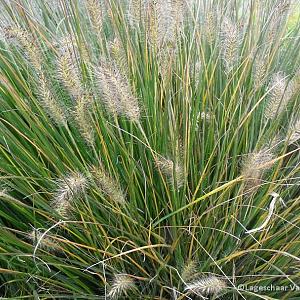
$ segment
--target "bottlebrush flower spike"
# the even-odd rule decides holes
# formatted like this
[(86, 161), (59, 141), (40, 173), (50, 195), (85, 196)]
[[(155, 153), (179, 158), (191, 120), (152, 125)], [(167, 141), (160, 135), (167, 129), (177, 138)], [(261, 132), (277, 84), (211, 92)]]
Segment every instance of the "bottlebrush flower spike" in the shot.
[(133, 278), (126, 274), (116, 274), (113, 279), (112, 284), (109, 291), (108, 296), (109, 299), (121, 299), (122, 296), (126, 296), (129, 291), (137, 288), (136, 287), (136, 286)]
[(148, 6), (146, 0), (130, 0), (128, 7), (128, 12), (127, 12), (129, 23), (132, 27), (137, 27), (139, 26), (140, 22), (144, 22), (146, 20), (147, 6)]
[(185, 179), (184, 168), (178, 161), (175, 165), (172, 160), (162, 157), (158, 157), (160, 158), (156, 158), (155, 162), (157, 167), (161, 172), (168, 180), (170, 184), (174, 185), (174, 184), (179, 188), (183, 186)]
[(152, 32), (150, 42), (153, 46), (159, 49), (163, 49), (164, 46), (170, 46), (171, 48), (175, 48), (179, 34), (183, 31), (184, 19), (187, 10), (187, 6), (185, 0), (177, 0), (173, 1), (169, 0), (159, 0), (152, 3), (150, 10), (152, 14), (150, 24), (150, 32)]
[(60, 40), (59, 47), (59, 52), (58, 50), (59, 55), (57, 59), (57, 67), (59, 79), (60, 79), (72, 97), (76, 98), (83, 93), (83, 88), (82, 90), (80, 71), (78, 67), (78, 61), (79, 55), (75, 39), (70, 36), (67, 36)]
[(255, 59), (255, 61), (253, 67), (253, 73), (254, 85), (255, 89), (257, 89), (261, 88), (264, 84), (266, 80), (267, 74), (267, 68), (266, 59), (265, 57), (257, 56)]
[(84, 194), (87, 189), (89, 183), (87, 178), (82, 174), (78, 172), (75, 172), (70, 174), (58, 181), (58, 186), (52, 201), (52, 206), (55, 211), (60, 215), (67, 218), (69, 213), (72, 209), (72, 205), (75, 200), (80, 196)]
[(186, 282), (193, 280), (198, 274), (198, 270), (197, 269), (198, 265), (196, 261), (194, 260), (190, 260), (184, 265), (181, 273), (181, 277), (185, 283)]
[(55, 241), (51, 238), (46, 235), (43, 236), (43, 232), (37, 229), (33, 229), (32, 231), (28, 233), (28, 237), (29, 239), (32, 243), (34, 247), (38, 244), (38, 248), (41, 249), (50, 251), (54, 251), (57, 250), (58, 246), (57, 242)]
[(216, 39), (217, 35), (217, 29), (219, 25), (218, 23), (217, 12), (211, 9), (209, 9), (206, 13), (204, 19), (203, 30), (204, 36), (208, 44), (211, 46)]
[(283, 20), (287, 17), (289, 10), (291, 6), (291, 0), (275, 0), (272, 12), (271, 19), (270, 17), (269, 25), (266, 38), (266, 43), (268, 44), (272, 44), (279, 30)]
[(300, 139), (300, 119), (298, 119), (290, 128), (288, 131), (288, 135), (287, 142), (288, 140), (288, 145), (290, 145), (294, 143), (298, 140)]
[(288, 101), (295, 96), (296, 96), (300, 89), (300, 70), (297, 70), (295, 74), (291, 80), (289, 82), (286, 89), (286, 97)]
[(65, 125), (67, 120), (67, 117), (66, 112), (58, 101), (55, 99), (53, 94), (49, 88), (49, 84), (44, 74), (42, 72), (38, 80), (38, 87), (39, 99), (40, 99), (43, 106), (49, 116), (56, 124), (61, 125)]
[(76, 104), (74, 108), (74, 117), (82, 136), (88, 145), (92, 145), (94, 144), (95, 132), (92, 119), (90, 115), (90, 109), (93, 100), (92, 97), (86, 94), (83, 94), (76, 99)]
[(273, 164), (272, 160), (274, 159), (274, 155), (270, 149), (266, 147), (256, 152), (250, 153), (244, 161), (241, 173), (242, 176), (244, 176), (245, 183), (244, 188), (245, 192), (254, 192), (260, 186), (264, 172), (271, 168)]
[(119, 38), (115, 38), (112, 42), (109, 43), (109, 48), (111, 56), (115, 62), (118, 68), (123, 76), (127, 76), (128, 72), (128, 68), (126, 52), (123, 45)]
[(290, 99), (290, 95), (288, 92), (286, 93), (287, 82), (285, 74), (281, 72), (277, 72), (279, 73), (274, 74), (272, 78), (268, 87), (269, 93), (268, 98), (268, 102), (265, 111), (265, 117), (268, 119), (273, 119), (284, 110)]
[(226, 17), (225, 17), (222, 23), (221, 30), (221, 54), (225, 69), (225, 71), (227, 74), (231, 72), (236, 65), (237, 65), (239, 57), (240, 42), (240, 34), (239, 29), (237, 24), (233, 22), (230, 18)]
[(36, 40), (33, 35), (26, 30), (20, 27), (14, 26), (9, 26), (5, 28), (4, 29), (4, 35), (7, 40), (15, 41), (17, 46), (21, 46), (25, 51), (25, 53), (28, 59), (32, 65), (38, 73), (39, 75), (42, 71), (42, 66), (43, 62), (42, 53), (40, 48), (38, 45)]
[(89, 13), (92, 25), (98, 36), (101, 34), (103, 25), (103, 13), (102, 8), (100, 4), (99, 0), (86, 0), (86, 4), (88, 12)]
[(96, 67), (95, 71), (96, 79), (102, 95), (101, 99), (102, 99), (104, 105), (108, 112), (114, 115), (119, 115), (127, 117), (131, 121), (138, 122), (140, 118), (140, 109), (137, 98), (133, 95), (132, 89), (129, 82), (126, 77), (122, 75), (118, 69), (115, 64), (109, 63), (102, 61), (98, 67)]
[(61, 106), (59, 102), (55, 99), (52, 93), (49, 88), (49, 84), (43, 71), (43, 59), (41, 50), (33, 36), (30, 33), (23, 29), (18, 27), (8, 27), (4, 29), (5, 35), (8, 40), (16, 40), (17, 44), (22, 46), (30, 62), (35, 69), (37, 73), (38, 88), (38, 92), (41, 103), (49, 116), (51, 118), (59, 125), (64, 125), (66, 122), (66, 117), (65, 110)]
[(104, 194), (108, 196), (111, 200), (117, 203), (123, 204), (127, 201), (126, 200), (124, 193), (121, 188), (119, 182), (111, 177), (105, 170), (103, 166), (98, 166), (100, 167), (93, 167), (91, 170), (91, 174), (93, 175), (93, 179), (96, 184)]
[(208, 296), (212, 295), (215, 296), (219, 295), (222, 291), (226, 289), (227, 285), (225, 281), (222, 279), (213, 275), (208, 275), (210, 276), (203, 277), (195, 281), (186, 284), (185, 291), (188, 291), (197, 295)]

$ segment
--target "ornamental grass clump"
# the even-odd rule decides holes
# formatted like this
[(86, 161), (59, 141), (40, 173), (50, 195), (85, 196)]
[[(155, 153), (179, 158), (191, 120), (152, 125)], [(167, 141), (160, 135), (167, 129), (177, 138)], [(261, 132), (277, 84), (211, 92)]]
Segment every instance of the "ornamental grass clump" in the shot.
[[(289, 23), (290, 1), (276, 0), (257, 1), (209, 0), (189, 1), (137, 0), (56, 0), (0, 0), (1, 26), (0, 53), (0, 299), (117, 299), (123, 300), (270, 299), (299, 299), (299, 245), (300, 107), (300, 22)], [(252, 286), (284, 288), (250, 290)]]

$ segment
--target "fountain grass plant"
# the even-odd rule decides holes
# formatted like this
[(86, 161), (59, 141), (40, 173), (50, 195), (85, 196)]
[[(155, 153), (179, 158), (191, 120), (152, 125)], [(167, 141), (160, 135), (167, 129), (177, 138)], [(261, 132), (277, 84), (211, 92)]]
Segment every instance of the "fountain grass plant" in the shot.
[(47, 0), (1, 0), (0, 93), (0, 299), (298, 299), (300, 295), (300, 218), (299, 168), (300, 110), (300, 22), (290, 27), (287, 22), (291, 8), (289, 0), (243, 1), (211, 0), (207, 1), (159, 0), (155, 1)]

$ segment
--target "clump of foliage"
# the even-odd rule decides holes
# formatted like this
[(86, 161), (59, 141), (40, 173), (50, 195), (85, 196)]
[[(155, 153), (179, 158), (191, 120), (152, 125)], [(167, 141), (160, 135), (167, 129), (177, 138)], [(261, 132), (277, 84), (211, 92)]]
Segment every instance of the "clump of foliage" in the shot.
[(138, 0), (124, 1), (79, 0), (15, 1), (1, 0), (0, 99), (0, 295), (5, 299), (286, 299), (299, 298), (299, 214), (300, 64), (300, 23), (289, 28), (288, 20), (291, 4), (289, 0), (245, 1), (228, 1)]

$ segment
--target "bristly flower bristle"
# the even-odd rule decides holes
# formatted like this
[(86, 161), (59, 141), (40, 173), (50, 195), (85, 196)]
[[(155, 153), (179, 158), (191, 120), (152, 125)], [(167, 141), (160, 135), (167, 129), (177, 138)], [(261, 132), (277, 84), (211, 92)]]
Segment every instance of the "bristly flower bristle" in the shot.
[(49, 83), (43, 70), (43, 58), (41, 50), (36, 41), (34, 37), (28, 32), (24, 29), (17, 27), (7, 27), (5, 30), (5, 36), (9, 39), (16, 39), (18, 43), (22, 46), (30, 62), (36, 71), (38, 84), (38, 94), (41, 102), (46, 111), (50, 118), (54, 120), (57, 124), (62, 125), (66, 124), (66, 115), (65, 111), (60, 104), (54, 97), (49, 87)]
[(212, 46), (217, 37), (217, 29), (219, 25), (218, 22), (217, 13), (215, 10), (209, 9), (206, 13), (204, 18), (203, 31), (204, 36), (207, 42), (210, 46)]
[(184, 282), (189, 282), (195, 278), (195, 276), (198, 276), (198, 272), (197, 267), (198, 269), (198, 263), (194, 260), (190, 260), (184, 265), (181, 274), (181, 278), (182, 278)]
[(287, 16), (290, 8), (291, 6), (291, 0), (274, 0), (274, 5), (272, 10), (272, 14), (269, 21), (266, 39), (266, 44), (270, 44), (271, 45), (276, 37), (281, 26), (280, 26)]
[(43, 232), (37, 229), (33, 229), (32, 231), (28, 233), (28, 237), (31, 242), (32, 242), (34, 248), (38, 242), (38, 248), (41, 249), (49, 251), (56, 251), (58, 246), (57, 242), (56, 242), (51, 238), (46, 235), (43, 236)]
[(123, 204), (125, 204), (126, 200), (124, 192), (122, 190), (118, 181), (110, 176), (105, 170), (103, 166), (98, 166), (100, 167), (94, 167), (91, 169), (91, 173), (93, 176), (93, 180), (103, 193), (116, 203)]
[(171, 74), (169, 71), (178, 50), (177, 44), (182, 34), (184, 27), (184, 18), (187, 14), (187, 3), (183, 0), (178, 0), (174, 1), (168, 0), (159, 0), (157, 1), (151, 1), (148, 8), (147, 29), (148, 40), (151, 48), (154, 49), (157, 56), (159, 71), (163, 78), (166, 78), (166, 75)]
[(153, 3), (152, 10), (152, 18), (154, 18), (151, 29), (149, 30), (153, 32), (151, 44), (156, 46), (157, 48), (161, 50), (165, 47), (175, 48), (179, 35), (183, 31), (184, 19), (187, 9), (185, 1), (181, 0), (177, 0), (173, 1), (169, 0), (158, 0)]
[(78, 172), (75, 172), (70, 174), (58, 181), (58, 186), (55, 192), (54, 197), (52, 201), (52, 208), (60, 215), (66, 218), (70, 215), (69, 214), (73, 208), (74, 201), (79, 197), (83, 195), (86, 191), (89, 183), (87, 178), (83, 174)]
[(76, 98), (83, 93), (81, 84), (80, 71), (78, 67), (78, 49), (76, 49), (76, 43), (75, 39), (71, 38), (69, 35), (60, 40), (59, 47), (59, 55), (57, 59), (57, 66), (59, 78), (62, 82), (72, 97)]
[(145, 22), (146, 21), (147, 7), (147, 1), (145, 0), (130, 0), (129, 2), (127, 14), (128, 16), (129, 24), (133, 27), (138, 27), (141, 22)]
[(261, 56), (257, 56), (255, 59), (253, 67), (253, 72), (254, 86), (256, 90), (262, 87), (264, 84), (266, 80), (267, 74), (267, 69), (266, 58)]
[(11, 40), (16, 40), (17, 46), (19, 43), (25, 52), (25, 53), (28, 59), (38, 74), (38, 75), (42, 72), (43, 58), (41, 50), (36, 40), (33, 35), (26, 30), (22, 28), (14, 26), (9, 26), (4, 29), (4, 35), (8, 41)]
[(300, 117), (299, 119), (295, 121), (289, 129), (288, 132), (288, 136), (287, 140), (289, 146), (290, 145), (294, 143), (300, 139)]
[(178, 161), (175, 165), (172, 160), (162, 157), (158, 157), (155, 161), (157, 167), (160, 171), (168, 180), (170, 184), (175, 185), (179, 188), (183, 186), (185, 180), (184, 167)]
[(87, 9), (90, 16), (91, 22), (93, 27), (99, 38), (102, 31), (103, 21), (103, 13), (102, 8), (99, 1), (101, 0), (86, 0)]
[(283, 111), (288, 103), (289, 97), (288, 93), (286, 93), (287, 82), (285, 73), (279, 72), (275, 74), (274, 74), (272, 78), (268, 87), (269, 92), (268, 101), (265, 111), (265, 117), (268, 119), (273, 119), (279, 114)]
[(38, 93), (39, 98), (49, 117), (58, 125), (65, 125), (67, 121), (67, 116), (66, 111), (54, 96), (52, 92), (49, 87), (49, 83), (44, 74), (42, 72), (38, 80)]
[(95, 130), (93, 125), (93, 121), (91, 115), (90, 108), (92, 104), (93, 100), (91, 96), (87, 94), (83, 94), (76, 99), (76, 103), (74, 109), (74, 117), (82, 136), (88, 145), (94, 145), (95, 135)]
[(262, 182), (262, 177), (265, 171), (271, 168), (273, 165), (274, 154), (272, 152), (270, 148), (263, 148), (256, 152), (250, 153), (244, 161), (242, 169), (241, 174), (244, 178), (245, 182), (244, 189), (246, 193), (255, 192)]
[(118, 68), (123, 76), (127, 76), (128, 74), (128, 67), (126, 53), (124, 47), (121, 42), (119, 38), (116, 37), (113, 41), (109, 43), (109, 47), (110, 53)]
[(238, 62), (240, 45), (240, 34), (239, 30), (238, 25), (229, 18), (225, 17), (222, 23), (221, 30), (221, 51), (222, 59), (224, 64), (225, 70), (227, 74), (231, 72), (236, 66)]
[(104, 104), (107, 111), (113, 115), (118, 115), (127, 117), (131, 121), (138, 122), (140, 118), (140, 109), (139, 104), (137, 99), (134, 95), (132, 89), (129, 82), (126, 77), (122, 75), (115, 64), (109, 63), (102, 61), (99, 66), (95, 68), (96, 79), (98, 83), (102, 96), (101, 98)]
[(188, 291), (197, 295), (206, 296), (211, 296), (209, 295), (215, 296), (219, 295), (221, 292), (225, 290), (227, 286), (226, 282), (222, 279), (213, 275), (208, 275), (210, 276), (203, 277), (195, 281), (193, 281), (189, 283), (185, 286), (185, 291)]
[(109, 290), (108, 297), (110, 299), (121, 299), (122, 296), (126, 296), (129, 291), (135, 289), (136, 287), (135, 282), (133, 278), (126, 274), (116, 274), (112, 282), (111, 286)]

